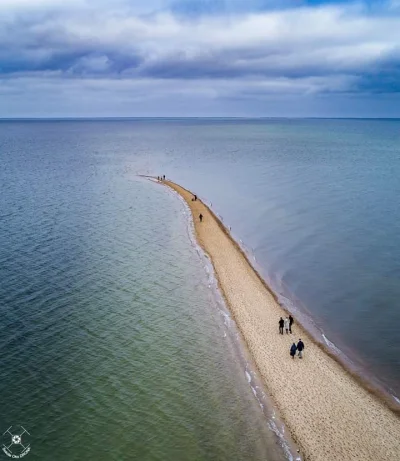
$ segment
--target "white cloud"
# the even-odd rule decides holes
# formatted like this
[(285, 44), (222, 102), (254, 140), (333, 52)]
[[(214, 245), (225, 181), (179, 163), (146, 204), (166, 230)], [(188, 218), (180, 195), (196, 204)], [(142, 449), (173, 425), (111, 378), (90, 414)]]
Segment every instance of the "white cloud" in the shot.
[(7, 10), (10, 12), (16, 11), (19, 12), (22, 10), (27, 11), (31, 11), (37, 9), (50, 9), (56, 8), (61, 6), (66, 7), (69, 9), (78, 7), (83, 6), (87, 4), (87, 0), (68, 0), (68, 3), (64, 0), (0, 0), (0, 10)]
[(106, 11), (81, 10), (81, 14), (73, 13), (56, 18), (50, 16), (30, 25), (24, 30), (17, 30), (17, 34), (3, 36), (4, 41), (11, 46), (19, 41), (40, 46), (58, 50), (63, 47), (70, 50), (84, 48), (94, 50), (98, 48), (130, 54), (138, 54), (151, 64), (159, 60), (179, 57), (181, 63), (213, 57), (224, 60), (233, 68), (249, 65), (249, 71), (272, 67), (287, 70), (310, 66), (318, 66), (341, 71), (368, 66), (398, 50), (400, 45), (400, 22), (397, 16), (370, 17), (357, 14), (345, 7), (324, 7), (320, 8), (305, 8), (268, 13), (223, 17), (207, 17), (196, 20), (183, 20), (165, 12), (149, 18), (127, 14), (126, 10)]
[(391, 82), (400, 67), (400, 17), (392, 11), (371, 15), (358, 4), (296, 8), (238, 14), (203, 15), (196, 18), (174, 15), (165, 8), (166, 2), (162, 0), (144, 2), (75, 0), (0, 0), (0, 10), (8, 14), (0, 14), (0, 78), (3, 82), (0, 92), (14, 94), (18, 86), (26, 92), (37, 85), (45, 84), (57, 97), (56, 87), (70, 91), (112, 91), (115, 96), (128, 92), (130, 101), (164, 99), (173, 94), (190, 99), (190, 95), (208, 100), (244, 98), (252, 100), (274, 94), (287, 95), (309, 95), (365, 91), (365, 77), (382, 76), (389, 80), (390, 91), (400, 91)]

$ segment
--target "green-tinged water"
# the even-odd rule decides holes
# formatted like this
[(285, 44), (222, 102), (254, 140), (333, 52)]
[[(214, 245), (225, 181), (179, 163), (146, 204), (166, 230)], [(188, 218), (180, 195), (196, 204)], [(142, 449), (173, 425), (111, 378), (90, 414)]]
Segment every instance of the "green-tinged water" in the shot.
[[(141, 180), (106, 162), (93, 170), (88, 160), (72, 156), (45, 158), (35, 168), (20, 162), (17, 174), (10, 159), (8, 189), (10, 200), (8, 213), (1, 218), (2, 260), (0, 293), (2, 325), (0, 370), (1, 424), (3, 431), (12, 425), (21, 425), (28, 430), (31, 450), (25, 459), (46, 461), (177, 460), (283, 460), (278, 442), (247, 381), (243, 362), (238, 355), (236, 341), (219, 307), (202, 259), (189, 237), (188, 217), (180, 199), (156, 184)], [(61, 167), (71, 161), (70, 171)]]

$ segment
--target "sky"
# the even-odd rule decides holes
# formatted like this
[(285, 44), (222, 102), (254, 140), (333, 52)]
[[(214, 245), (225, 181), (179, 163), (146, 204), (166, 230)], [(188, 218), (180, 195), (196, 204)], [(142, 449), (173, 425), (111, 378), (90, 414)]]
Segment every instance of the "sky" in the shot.
[(315, 117), (400, 117), (400, 0), (375, 1), (273, 0), (0, 0), (0, 118), (27, 117)]

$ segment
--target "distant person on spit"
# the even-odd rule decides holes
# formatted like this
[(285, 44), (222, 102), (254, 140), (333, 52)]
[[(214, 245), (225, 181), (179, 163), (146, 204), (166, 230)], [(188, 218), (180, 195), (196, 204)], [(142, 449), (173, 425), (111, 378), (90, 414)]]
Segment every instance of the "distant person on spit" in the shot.
[(163, 180), (165, 180), (165, 175), (163, 175)]
[(203, 215), (201, 214), (200, 213), (199, 218), (199, 219), (201, 223), (203, 219)]
[(300, 338), (299, 341), (297, 345), (297, 349), (299, 353), (299, 358), (302, 358), (303, 356), (303, 352), (305, 347), (304, 344)]
[(294, 320), (292, 316), (290, 314), (289, 316), (289, 331), (292, 335), (292, 326), (294, 322)]
[(295, 354), (296, 356), (297, 347), (295, 343), (293, 343), (290, 349), (290, 354), (294, 360)]
[(289, 330), (290, 324), (289, 319), (287, 316), (284, 321), (284, 323), (286, 334), (290, 333), (289, 332)]
[(279, 321), (279, 333), (283, 335), (284, 321), (282, 317), (281, 317)]

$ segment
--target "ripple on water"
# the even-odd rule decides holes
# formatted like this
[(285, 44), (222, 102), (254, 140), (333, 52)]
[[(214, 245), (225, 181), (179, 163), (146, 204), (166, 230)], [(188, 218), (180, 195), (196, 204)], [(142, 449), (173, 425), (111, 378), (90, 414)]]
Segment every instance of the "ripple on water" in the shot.
[[(187, 215), (182, 214), (182, 204), (173, 196), (152, 184), (131, 181), (112, 171), (102, 170), (103, 174), (93, 178), (85, 189), (55, 187), (51, 196), (45, 190), (34, 202), (23, 203), (17, 213), (4, 211), (0, 237), (2, 244), (7, 237), (8, 244), (0, 255), (0, 279), (1, 313), (6, 334), (0, 338), (0, 369), (4, 419), (10, 424), (21, 422), (33, 433), (32, 450), (42, 460), (121, 459), (162, 459), (262, 459), (277, 460), (283, 458), (278, 444), (243, 374), (243, 369), (226, 333), (226, 323), (219, 310), (204, 266), (188, 236)], [(38, 171), (33, 181), (52, 181), (51, 171)], [(5, 228), (13, 230), (10, 240), (4, 233)]]

